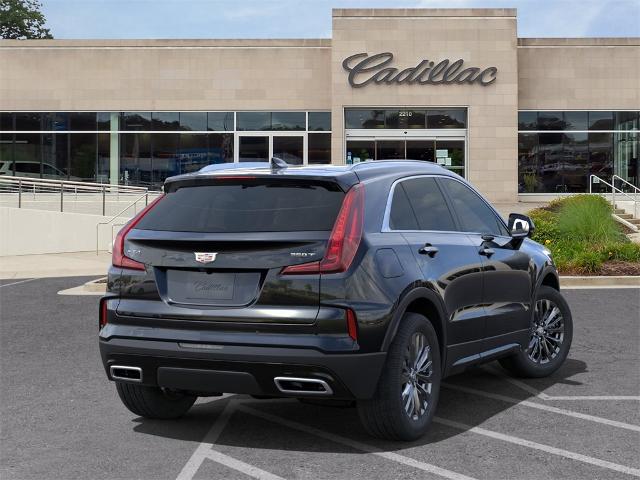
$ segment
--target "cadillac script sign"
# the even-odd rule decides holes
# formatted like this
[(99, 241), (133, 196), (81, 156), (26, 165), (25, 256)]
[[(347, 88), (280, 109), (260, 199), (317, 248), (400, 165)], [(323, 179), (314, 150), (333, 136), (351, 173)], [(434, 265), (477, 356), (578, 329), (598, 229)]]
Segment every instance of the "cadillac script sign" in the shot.
[(447, 59), (437, 62), (426, 59), (419, 62), (416, 66), (400, 69), (391, 65), (394, 57), (389, 51), (372, 55), (365, 53), (360, 53), (347, 57), (342, 63), (343, 68), (348, 72), (348, 82), (352, 87), (357, 88), (363, 87), (371, 83), (382, 84), (478, 84), (484, 86), (490, 85), (496, 80), (497, 68), (493, 67), (482, 68), (476, 67), (466, 67), (462, 58), (454, 61)]

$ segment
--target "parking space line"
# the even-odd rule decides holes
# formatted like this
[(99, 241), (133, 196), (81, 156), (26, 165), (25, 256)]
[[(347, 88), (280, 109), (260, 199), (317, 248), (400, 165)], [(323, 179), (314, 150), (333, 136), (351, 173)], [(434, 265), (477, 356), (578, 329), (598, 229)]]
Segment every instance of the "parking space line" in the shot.
[(483, 391), (471, 388), (454, 385), (447, 383), (442, 383), (443, 387), (453, 390), (476, 395), (517, 405), (519, 405), (572, 417), (580, 419), (638, 432), (640, 432), (640, 426), (617, 421), (564, 409), (548, 405), (545, 405), (529, 401)]
[(24, 283), (36, 280), (38, 280), (38, 278), (30, 278), (32, 279), (28, 279), (5, 284), (0, 285), (0, 288)]
[[(282, 477), (272, 474), (259, 468), (227, 455), (213, 449), (213, 446), (227, 425), (232, 414), (236, 409), (236, 400), (231, 398), (225, 407), (183, 468), (177, 477), (177, 480), (192, 480), (204, 461), (207, 459), (211, 460), (247, 475), (262, 480), (283, 480)], [(232, 395), (226, 395), (216, 400), (230, 397)]]
[(616, 395), (596, 395), (564, 396), (552, 396), (540, 391), (529, 385), (519, 380), (513, 378), (503, 373), (498, 371), (492, 367), (482, 367), (482, 369), (495, 376), (504, 380), (542, 400), (549, 401), (640, 401), (640, 396)]
[(376, 455), (389, 460), (443, 477), (453, 480), (474, 480), (473, 478), (459, 473), (448, 470), (392, 452), (388, 452), (367, 444), (331, 433), (303, 424), (274, 415), (259, 411), (247, 406), (241, 404), (236, 407), (240, 410), (263, 419), (294, 429), (337, 443), (353, 448), (353, 449)]
[(632, 476), (640, 477), (640, 469), (633, 468), (570, 451), (535, 442), (489, 430), (438, 417), (434, 417), (434, 422), (456, 429), (470, 432), (536, 450), (585, 463)]

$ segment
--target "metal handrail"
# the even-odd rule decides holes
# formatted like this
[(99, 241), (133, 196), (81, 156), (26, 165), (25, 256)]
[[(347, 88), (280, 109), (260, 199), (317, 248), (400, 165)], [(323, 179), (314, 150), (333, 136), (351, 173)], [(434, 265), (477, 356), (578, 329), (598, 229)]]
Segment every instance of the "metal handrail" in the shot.
[(40, 194), (60, 195), (59, 202), (59, 211), (64, 212), (64, 201), (65, 193), (72, 193), (77, 201), (78, 195), (89, 194), (101, 195), (102, 199), (102, 215), (106, 216), (107, 199), (107, 195), (114, 196), (120, 201), (120, 195), (141, 194), (145, 194), (149, 192), (148, 187), (125, 186), (114, 184), (108, 184), (62, 180), (35, 179), (28, 177), (14, 177), (0, 176), (0, 193), (17, 193), (18, 197), (18, 208), (23, 208), (23, 194), (26, 193), (32, 194), (35, 201), (37, 193)]
[[(616, 179), (612, 178), (612, 183), (610, 183), (595, 174), (591, 174), (589, 178), (589, 193), (593, 195), (592, 187), (594, 183), (604, 183), (606, 185), (611, 188), (612, 203), (615, 210), (616, 207), (616, 193), (621, 194), (631, 199), (630, 201), (634, 202), (634, 218), (638, 218), (638, 201), (634, 191), (633, 196), (626, 192), (625, 192), (614, 185), (615, 180)], [(592, 181), (597, 178), (597, 182)]]
[(620, 176), (614, 174), (612, 177), (612, 182), (615, 186), (615, 180), (619, 180), (623, 183), (629, 186), (633, 189), (634, 197), (634, 201), (637, 202), (637, 193), (640, 192), (640, 188), (639, 188)]
[(100, 190), (104, 188), (111, 190), (135, 192), (145, 192), (149, 190), (147, 187), (142, 187), (123, 185), (88, 182), (83, 182), (67, 180), (40, 179), (28, 177), (0, 176), (0, 182), (5, 183), (13, 183), (25, 185), (62, 186), (86, 187), (86, 189)]
[[(108, 225), (118, 218), (126, 211), (132, 207), (134, 207), (134, 215), (137, 214), (137, 208), (135, 208), (138, 202), (143, 198), (145, 199), (145, 206), (149, 205), (148, 204), (148, 198), (149, 192), (145, 192), (145, 193), (137, 198), (133, 202), (129, 204), (123, 209), (108, 220), (103, 222), (98, 222), (96, 225), (96, 255), (100, 254), (99, 253), (99, 230), (101, 225)], [(112, 239), (113, 237), (113, 225), (112, 226)]]

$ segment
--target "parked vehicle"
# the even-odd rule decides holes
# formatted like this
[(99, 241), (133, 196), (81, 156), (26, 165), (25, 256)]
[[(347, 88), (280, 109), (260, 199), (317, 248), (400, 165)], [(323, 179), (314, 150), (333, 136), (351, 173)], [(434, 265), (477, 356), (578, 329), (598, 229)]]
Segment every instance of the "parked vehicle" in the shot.
[(113, 263), (108, 276), (108, 294), (100, 302), (99, 345), (107, 376), (114, 381), (122, 402), (135, 414), (151, 418), (176, 418), (187, 412), (197, 397), (229, 392), (262, 396), (355, 402), (364, 427), (373, 436), (412, 441), (425, 433), (437, 408), (441, 379), (476, 364), (496, 359), (515, 376), (544, 377), (558, 369), (567, 357), (572, 337), (571, 311), (559, 291), (558, 275), (548, 250), (528, 238), (535, 227), (526, 215), (510, 214), (508, 226), (484, 198), (459, 176), (437, 165), (419, 161), (376, 161), (347, 166), (283, 167), (282, 162), (206, 167), (202, 171), (166, 179), (163, 195), (120, 230), (113, 247)]

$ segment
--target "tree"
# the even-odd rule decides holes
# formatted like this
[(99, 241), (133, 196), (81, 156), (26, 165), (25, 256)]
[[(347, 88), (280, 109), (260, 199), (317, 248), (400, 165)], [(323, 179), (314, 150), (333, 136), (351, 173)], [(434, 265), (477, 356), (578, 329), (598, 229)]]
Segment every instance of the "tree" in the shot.
[(49, 29), (45, 27), (46, 20), (44, 15), (40, 12), (41, 4), (38, 0), (0, 0), (0, 38), (5, 39), (49, 39), (53, 38)]

